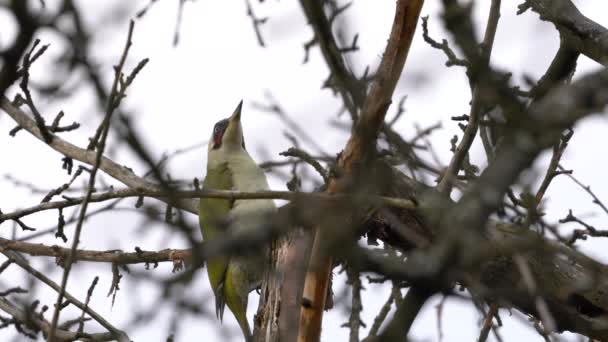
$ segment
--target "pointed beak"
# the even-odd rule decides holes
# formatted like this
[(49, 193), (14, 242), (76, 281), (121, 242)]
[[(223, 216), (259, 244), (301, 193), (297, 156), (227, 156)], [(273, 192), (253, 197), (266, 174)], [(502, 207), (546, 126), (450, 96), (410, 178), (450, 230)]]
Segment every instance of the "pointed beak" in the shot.
[(244, 100), (241, 100), (234, 111), (229, 120), (232, 122), (233, 121), (240, 121), (241, 116), (241, 112), (243, 101)]

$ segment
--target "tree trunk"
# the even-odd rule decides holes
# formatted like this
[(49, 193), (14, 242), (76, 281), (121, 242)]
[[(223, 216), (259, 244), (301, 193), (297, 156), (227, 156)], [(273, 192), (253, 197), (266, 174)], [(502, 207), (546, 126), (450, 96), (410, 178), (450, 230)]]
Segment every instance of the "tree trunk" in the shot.
[(297, 339), (301, 297), (304, 283), (304, 279), (309, 257), (309, 248), (311, 244), (311, 233), (302, 229), (296, 229), (273, 242), (270, 253), (271, 255), (269, 265), (263, 282), (258, 310), (254, 320), (254, 341), (259, 342), (295, 341)]

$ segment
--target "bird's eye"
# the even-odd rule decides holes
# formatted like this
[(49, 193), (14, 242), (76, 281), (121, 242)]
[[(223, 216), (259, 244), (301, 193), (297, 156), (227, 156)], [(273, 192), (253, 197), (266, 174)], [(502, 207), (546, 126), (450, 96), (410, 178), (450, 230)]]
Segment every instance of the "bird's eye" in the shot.
[(214, 133), (219, 133), (220, 129), (220, 127), (219, 126), (215, 126), (214, 129)]

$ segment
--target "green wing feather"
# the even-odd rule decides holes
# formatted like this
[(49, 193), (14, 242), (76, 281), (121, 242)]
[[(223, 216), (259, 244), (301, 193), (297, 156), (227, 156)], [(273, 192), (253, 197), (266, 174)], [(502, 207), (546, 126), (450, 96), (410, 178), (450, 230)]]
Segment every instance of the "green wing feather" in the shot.
[[(204, 241), (212, 240), (225, 232), (226, 222), (227, 216), (233, 204), (231, 200), (221, 199), (201, 198), (200, 202), (199, 211), (199, 222)], [(216, 298), (216, 314), (221, 321), (225, 305), (224, 290), (224, 279), (230, 260), (226, 257), (218, 257), (207, 260), (207, 271), (210, 282)], [(223, 163), (213, 168), (208, 168), (206, 177), (203, 182), (203, 189), (228, 190), (233, 189), (233, 182), (232, 173), (227, 163)]]

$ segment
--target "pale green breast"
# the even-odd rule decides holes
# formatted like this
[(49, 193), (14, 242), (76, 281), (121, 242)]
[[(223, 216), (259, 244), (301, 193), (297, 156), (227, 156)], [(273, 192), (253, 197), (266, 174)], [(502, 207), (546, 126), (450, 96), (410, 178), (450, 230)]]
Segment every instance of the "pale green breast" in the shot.
[[(229, 200), (223, 199), (201, 198), (199, 206), (199, 222), (204, 242), (216, 238), (224, 232), (226, 227), (225, 225), (233, 203)], [(203, 189), (226, 190), (231, 190), (233, 187), (232, 173), (227, 163), (220, 163), (208, 169), (203, 184)], [(228, 263), (228, 258), (224, 257), (219, 257), (207, 260), (207, 270), (211, 285), (215, 291), (223, 281), (224, 276)]]
[[(204, 239), (212, 238), (222, 230), (220, 227), (227, 217), (233, 204), (229, 199), (201, 198), (199, 208), (199, 220), (201, 224)], [(209, 168), (203, 182), (203, 189), (226, 190), (233, 190), (233, 180), (232, 173), (227, 163), (221, 163), (212, 168)]]
[[(273, 200), (263, 199), (256, 199), (254, 200), (236, 200), (230, 213), (230, 220), (232, 223), (234, 231), (239, 231), (247, 229), (258, 229), (268, 220), (268, 216), (276, 211), (276, 207)], [(269, 190), (267, 179), (263, 171), (248, 154), (246, 152), (231, 155), (228, 159), (233, 173), (234, 188), (240, 191), (252, 192)]]

